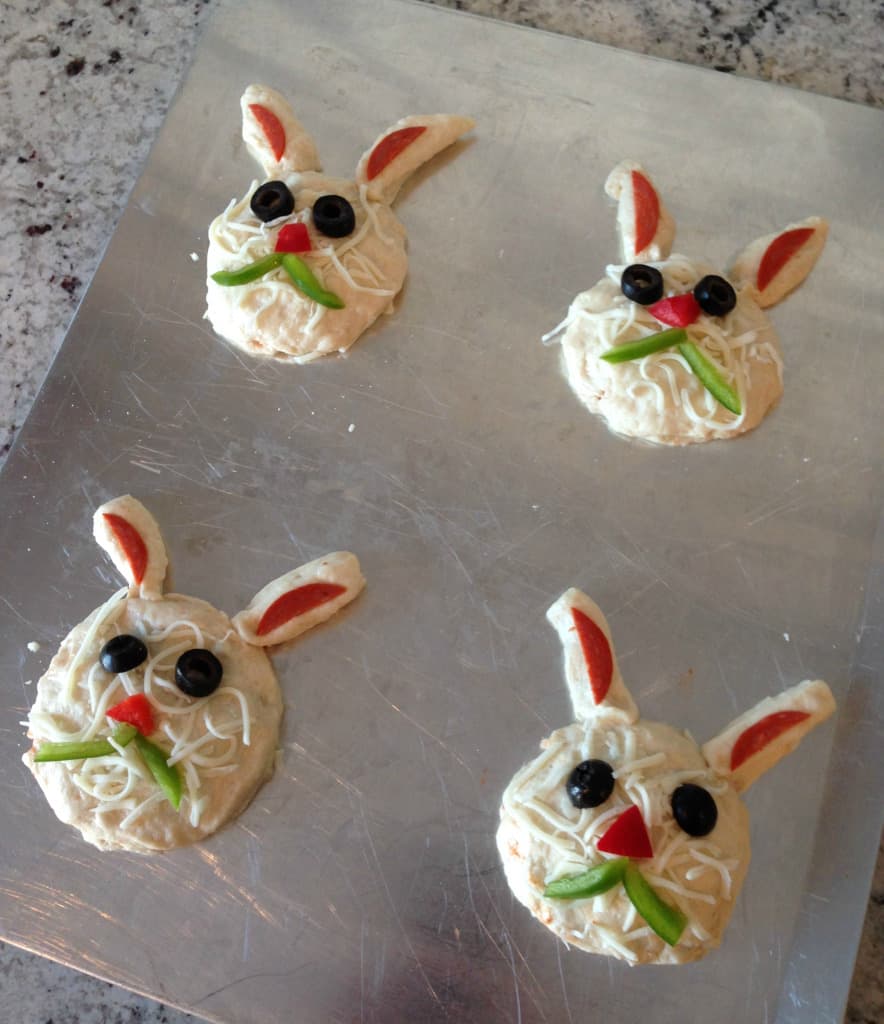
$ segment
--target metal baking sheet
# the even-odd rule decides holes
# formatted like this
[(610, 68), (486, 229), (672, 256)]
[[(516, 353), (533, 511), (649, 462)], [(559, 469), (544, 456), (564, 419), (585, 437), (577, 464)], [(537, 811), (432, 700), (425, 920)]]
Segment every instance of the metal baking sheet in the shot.
[[(396, 0), (257, 3), (220, 8), (2, 478), (0, 934), (7, 940), (226, 1024), (329, 1021), (684, 1021), (713, 1014), (720, 1023), (841, 1019), (880, 829), (884, 552), (881, 457), (884, 308), (875, 269), (884, 265), (880, 195), (884, 129), (881, 112)], [(171, 553), (175, 587), (234, 613), (269, 578), (328, 549), (357, 551), (370, 586), (342, 617), (275, 655), (287, 705), (279, 770), (238, 822), (201, 846), (150, 859), (97, 853), (55, 820), (18, 758), (26, 745), (19, 723), (58, 640), (118, 584), (88, 532), (94, 506), (122, 492), (136, 493), (157, 515)], [(500, 791), (545, 734), (571, 720), (557, 639), (543, 617), (548, 604), (570, 584), (589, 591), (609, 615), (625, 675), (645, 713), (707, 736), (759, 698), (810, 675), (830, 680), (841, 711), (750, 793), (754, 862), (721, 949), (695, 966), (634, 969), (566, 949), (510, 897), (493, 844)], [(555, 352), (538, 341), (616, 254), (613, 211), (601, 193), (606, 172), (623, 157), (639, 158), (652, 172), (679, 224), (678, 249), (722, 263), (750, 239), (814, 212), (831, 219), (831, 239), (809, 282), (772, 314), (786, 350), (786, 397), (761, 428), (741, 441), (668, 451), (616, 439), (570, 395)], [(411, 273), (396, 310), (344, 357), (299, 368), (252, 361), (217, 340), (203, 320), (205, 227), (256, 173), (239, 139), (239, 93), (253, 79), (289, 94), (332, 173), (347, 173), (378, 131), (410, 112), (452, 110), (476, 117), (475, 138), (429, 165), (397, 203), (410, 235)]]

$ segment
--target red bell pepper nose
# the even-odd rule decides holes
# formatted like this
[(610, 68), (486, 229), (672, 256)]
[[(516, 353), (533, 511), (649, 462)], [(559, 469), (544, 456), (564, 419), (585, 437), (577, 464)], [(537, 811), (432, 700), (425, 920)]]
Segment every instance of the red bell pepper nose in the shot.
[(693, 293), (689, 292), (684, 294), (664, 298), (648, 306), (648, 310), (658, 321), (672, 327), (685, 327), (695, 323), (702, 311)]
[(653, 848), (639, 808), (633, 805), (617, 817), (597, 842), (597, 848), (601, 852), (634, 858), (653, 858)]
[(279, 231), (275, 248), (275, 252), (292, 253), (297, 254), (312, 251), (307, 226), (300, 222), (285, 224)]

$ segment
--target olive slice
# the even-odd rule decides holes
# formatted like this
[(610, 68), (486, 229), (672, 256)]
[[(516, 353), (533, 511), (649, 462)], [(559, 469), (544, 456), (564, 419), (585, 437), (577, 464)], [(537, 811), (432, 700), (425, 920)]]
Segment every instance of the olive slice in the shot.
[(687, 834), (694, 837), (701, 837), (709, 834), (715, 827), (717, 820), (717, 807), (713, 797), (704, 787), (690, 783), (684, 783), (676, 788), (671, 797), (671, 803), (673, 814), (678, 825)]
[(312, 214), (314, 226), (320, 232), (328, 237), (337, 238), (344, 237), (352, 233), (355, 227), (355, 214), (352, 206), (346, 198), (338, 195), (328, 194), (320, 197), (314, 202)]
[(736, 304), (736, 294), (732, 285), (725, 279), (717, 275), (707, 275), (698, 282), (693, 293), (698, 304), (705, 313), (712, 316), (723, 316), (732, 311)]
[(107, 672), (115, 674), (129, 671), (135, 668), (146, 660), (148, 656), (148, 649), (142, 640), (135, 636), (127, 634), (121, 634), (112, 638), (102, 647), (99, 657), (101, 665)]
[(613, 791), (615, 781), (611, 765), (601, 759), (591, 759), (582, 762), (575, 767), (567, 780), (566, 787), (569, 798), (574, 807), (581, 809), (599, 806), (606, 801)]
[(621, 276), (621, 290), (627, 298), (641, 305), (650, 305), (662, 298), (663, 294), (663, 276), (656, 268), (641, 264), (635, 264), (626, 267)]
[(191, 649), (181, 654), (177, 661), (175, 669), (175, 682), (179, 689), (188, 696), (199, 698), (208, 696), (216, 690), (220, 684), (223, 672), (222, 664), (213, 653), (205, 649)]
[(252, 211), (259, 220), (266, 223), (291, 214), (294, 210), (295, 204), (293, 195), (285, 183), (278, 180), (272, 180), (261, 185), (253, 194), (250, 201), (250, 207)]

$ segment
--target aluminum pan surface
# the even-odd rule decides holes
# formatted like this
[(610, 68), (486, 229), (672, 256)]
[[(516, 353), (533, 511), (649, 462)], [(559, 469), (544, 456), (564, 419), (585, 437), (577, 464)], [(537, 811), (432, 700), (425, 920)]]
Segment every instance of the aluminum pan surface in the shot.
[[(840, 1019), (880, 828), (882, 635), (882, 294), (866, 268), (884, 265), (878, 187), (884, 128), (880, 112), (394, 0), (292, 4), (252, 3), (250, 25), (274, 25), (273, 33), (243, 30), (231, 6), (217, 15), (3, 476), (2, 663), (0, 930), (4, 938), (221, 1022), (446, 1021), (685, 1020), (714, 1005), (717, 1022)], [(88, 534), (94, 505), (131, 490), (156, 513), (171, 553), (175, 587), (235, 612), (268, 578), (323, 551), (347, 546), (359, 553), (370, 587), (342, 617), (275, 655), (287, 703), (281, 768), (238, 823), (202, 846), (157, 858), (99, 855), (53, 818), (17, 757), (25, 746), (18, 723), (57, 641), (118, 583)], [(500, 791), (549, 731), (571, 720), (556, 637), (543, 618), (547, 605), (569, 584), (586, 588), (609, 614), (623, 671), (644, 712), (707, 737), (756, 699), (810, 675), (830, 680), (842, 712), (750, 792), (754, 862), (721, 950), (695, 966), (636, 970), (564, 949), (510, 897), (493, 844)], [(616, 439), (570, 395), (555, 352), (537, 341), (616, 255), (612, 210), (601, 192), (609, 168), (628, 155), (650, 168), (679, 224), (678, 248), (722, 263), (748, 240), (813, 212), (831, 218), (831, 238), (811, 281), (771, 315), (784, 341), (786, 398), (758, 431), (741, 441), (670, 452)], [(238, 95), (249, 80), (269, 81), (292, 97), (330, 172), (346, 174), (380, 130), (409, 112), (449, 109), (476, 117), (475, 139), (429, 166), (397, 202), (410, 236), (411, 274), (395, 313), (342, 358), (296, 369), (249, 361), (216, 340), (202, 320), (205, 226), (256, 173), (239, 140)]]

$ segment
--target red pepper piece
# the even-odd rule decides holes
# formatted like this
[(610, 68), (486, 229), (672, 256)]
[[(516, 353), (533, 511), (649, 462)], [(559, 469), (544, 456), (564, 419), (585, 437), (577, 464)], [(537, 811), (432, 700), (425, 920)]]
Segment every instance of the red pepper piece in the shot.
[(796, 711), (783, 711), (770, 714), (745, 730), (737, 739), (731, 753), (730, 770), (734, 770), (784, 732), (809, 717), (808, 712)]
[(256, 632), (258, 636), (264, 636), (292, 619), (304, 614), (344, 593), (347, 587), (333, 583), (316, 582), (304, 585), (281, 595), (266, 609), (258, 625)]
[(296, 253), (309, 252), (312, 248), (307, 227), (300, 222), (283, 225), (277, 236), (275, 252)]
[(259, 104), (250, 104), (249, 109), (259, 124), (264, 134), (276, 160), (280, 160), (285, 150), (286, 138), (284, 127), (278, 117), (269, 109)]
[(814, 233), (814, 228), (797, 228), (780, 234), (772, 241), (765, 252), (760, 262), (756, 280), (757, 288), (762, 292), (794, 254), (802, 248)]
[(694, 323), (701, 314), (701, 309), (692, 292), (664, 298), (653, 304), (646, 307), (651, 314), (662, 323), (672, 327), (685, 327)]
[(604, 633), (592, 619), (577, 608), (571, 608), (572, 616), (586, 664), (594, 703), (599, 704), (605, 699), (613, 678), (613, 658), (610, 645)]
[(657, 231), (660, 213), (658, 196), (651, 182), (638, 171), (632, 171), (631, 177), (632, 183), (635, 218), (635, 250), (638, 254), (652, 242)]
[(140, 534), (127, 520), (113, 513), (103, 513), (104, 518), (124, 553), (129, 563), (135, 584), (142, 584), (148, 561), (148, 554), (146, 545)]
[(114, 720), (132, 725), (144, 736), (149, 736), (156, 730), (152, 708), (146, 696), (140, 692), (131, 696), (109, 709), (106, 713), (108, 717)]
[(367, 163), (366, 174), (367, 180), (371, 181), (389, 165), (400, 153), (426, 130), (426, 126), (410, 126), (395, 131), (387, 135), (378, 142), (371, 153)]
[(597, 842), (597, 848), (601, 852), (638, 859), (653, 858), (653, 848), (639, 808), (633, 805), (620, 815)]

